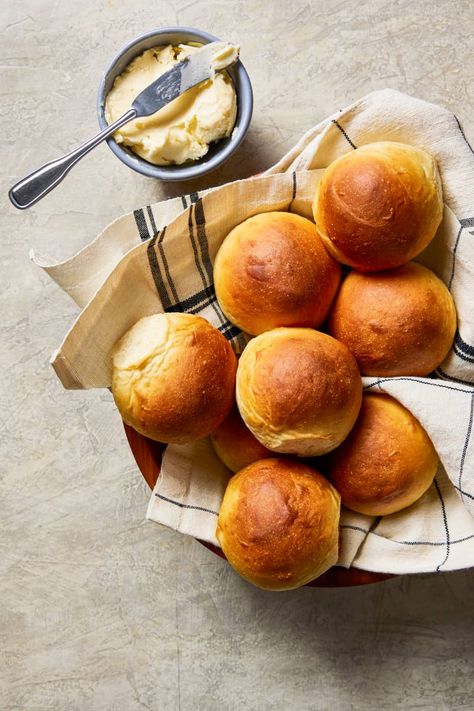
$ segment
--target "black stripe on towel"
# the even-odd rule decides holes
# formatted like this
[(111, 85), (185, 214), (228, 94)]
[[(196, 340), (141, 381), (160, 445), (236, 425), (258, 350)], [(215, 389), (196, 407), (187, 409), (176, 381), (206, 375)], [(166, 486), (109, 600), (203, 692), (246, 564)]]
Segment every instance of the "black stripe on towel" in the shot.
[(463, 129), (457, 116), (453, 114), (460, 132), (463, 138), (471, 152), (474, 154), (474, 150), (472, 146), (470, 144), (466, 137)]
[[(467, 390), (463, 388), (455, 387), (451, 385), (447, 385), (444, 381), (442, 383), (427, 379), (423, 380), (419, 378), (407, 376), (398, 376), (400, 377), (382, 378), (378, 379), (377, 381), (369, 385), (363, 387), (364, 390), (368, 390), (376, 386), (385, 382), (406, 381), (420, 383), (424, 385), (442, 388), (459, 392), (463, 392), (471, 395), (473, 383), (466, 382), (459, 380), (458, 382), (471, 386), (471, 389)], [(446, 375), (447, 379), (456, 380), (450, 376)]]
[(297, 192), (297, 180), (296, 173), (294, 170), (292, 173), (292, 192), (291, 199), (289, 204), (288, 211), (291, 212), (294, 200), (295, 200)]
[[(212, 307), (218, 318), (220, 323), (219, 329), (229, 340), (239, 336), (240, 330), (232, 326), (226, 319), (217, 301), (213, 284), (213, 268), (210, 259), (205, 224), (206, 223), (202, 200), (197, 193), (191, 193), (190, 198), (192, 203), (189, 210), (188, 223), (188, 231), (193, 250), (195, 263), (201, 278), (204, 289), (199, 294), (205, 293), (209, 294), (207, 301), (203, 301), (198, 310), (201, 311), (208, 306)], [(196, 226), (196, 233), (194, 229), (194, 222)]]
[(453, 350), (458, 356), (464, 360), (470, 361), (474, 361), (474, 346), (472, 346), (461, 338), (461, 334), (457, 330), (455, 335), (454, 340)]
[(201, 265), (197, 245), (194, 234), (193, 214), (194, 210), (194, 204), (191, 204), (188, 214), (188, 233), (189, 237), (193, 250), (194, 256), (194, 260), (198, 271), (204, 288), (210, 285), (207, 282), (205, 274)]
[(448, 281), (448, 289), (451, 289), (452, 284), (454, 277), (456, 262), (456, 255), (461, 235), (463, 229), (462, 225), (460, 225), (453, 250), (452, 257), (451, 275)]
[(171, 310), (179, 312), (185, 312), (196, 313), (203, 310), (210, 302), (210, 300), (215, 299), (215, 295), (214, 286), (206, 287), (192, 296), (182, 300), (174, 304)]
[(194, 215), (196, 225), (198, 242), (203, 266), (207, 274), (209, 284), (211, 284), (213, 280), (213, 268), (210, 260), (207, 235), (206, 235), (204, 210), (203, 206), (202, 197), (195, 202)]
[[(406, 545), (415, 545), (438, 546), (445, 546), (447, 542), (440, 542), (418, 541), (407, 541), (393, 540), (394, 544), (395, 543)], [(464, 542), (473, 538), (474, 538), (474, 534), (469, 534), (471, 535), (458, 539), (450, 540), (450, 546), (459, 543)], [(392, 540), (391, 538), (387, 540)]]
[(173, 500), (165, 496), (155, 492), (155, 496), (167, 502), (175, 505), (181, 508), (191, 509), (198, 510), (210, 513), (218, 516), (218, 512), (207, 508), (195, 505), (184, 504), (184, 503)]
[(453, 485), (455, 489), (461, 493), (463, 497), (464, 496), (465, 496), (473, 500), (474, 500), (474, 495), (470, 494), (465, 491), (460, 489), (458, 486), (454, 485)]
[(444, 500), (438, 483), (435, 478), (433, 482), (440, 501), (444, 526), (446, 535), (446, 553), (444, 558), (442, 562), (436, 568), (437, 572), (439, 572), (441, 568), (447, 561), (449, 557), (450, 551), (450, 536)]
[[(159, 231), (151, 240), (147, 247), (147, 255), (151, 273), (159, 296), (163, 307), (165, 311), (171, 306), (170, 298), (162, 277), (160, 267), (155, 249), (155, 245), (160, 235)], [(161, 234), (163, 237), (166, 228), (164, 228)]]
[(461, 350), (467, 355), (474, 357), (474, 346), (466, 343), (460, 335), (458, 330), (455, 337), (455, 343), (457, 347)]
[(344, 528), (354, 530), (367, 534), (369, 533), (369, 530), (367, 530), (361, 527), (353, 525), (346, 524), (342, 524), (341, 523), (340, 528)]
[(217, 329), (229, 340), (234, 338), (238, 338), (243, 333), (235, 326), (227, 321)]
[[(170, 272), (166, 256), (163, 245), (163, 241), (165, 236), (165, 227), (162, 231), (157, 243), (158, 249), (160, 254), (164, 269), (166, 277), (167, 283), (171, 292), (174, 302), (180, 301), (176, 290), (175, 285)], [(172, 303), (170, 300), (170, 304)]]
[(146, 221), (143, 209), (138, 209), (133, 212), (140, 239), (141, 241), (145, 241), (149, 239), (150, 235)]
[[(474, 382), (470, 381), (464, 380), (448, 374), (439, 367), (436, 369), (436, 374), (443, 379), (449, 381), (453, 381), (453, 382), (469, 386), (471, 389), (470, 391), (464, 390), (462, 391), (466, 392), (472, 392), (472, 388), (474, 387)], [(450, 389), (456, 389), (451, 387)]]
[[(168, 265), (162, 244), (166, 233), (166, 227), (160, 232), (157, 231), (154, 217), (151, 206), (147, 206), (147, 212), (153, 232), (153, 236), (147, 246), (147, 255), (151, 273), (164, 310), (169, 309), (172, 304), (166, 283), (167, 282), (171, 290), (173, 297), (178, 301), (178, 296), (171, 278)], [(134, 211), (135, 219), (141, 240), (145, 241), (151, 238), (146, 221), (144, 209)], [(164, 279), (155, 249), (157, 245), (161, 257), (166, 278)]]
[(153, 235), (155, 235), (157, 231), (153, 213), (151, 206), (147, 206), (147, 211), (151, 226)]
[(350, 138), (344, 128), (334, 119), (332, 119), (332, 123), (338, 128), (346, 139), (353, 149), (356, 149), (357, 147)]
[[(388, 538), (380, 534), (374, 533), (358, 526), (346, 524), (341, 524), (340, 528), (350, 529), (377, 536), (378, 537), (383, 538), (389, 542), (405, 545), (447, 546), (445, 541), (440, 542), (422, 541), (404, 541)], [(463, 542), (472, 538), (474, 538), (474, 534), (469, 534), (471, 535), (458, 539), (450, 540), (450, 545), (452, 545)]]
[[(210, 305), (218, 307), (217, 303), (217, 299), (214, 292), (214, 286), (206, 288), (193, 296), (173, 304), (165, 308), (165, 312), (183, 312), (193, 314), (198, 314)], [(237, 338), (242, 335), (241, 331), (229, 321), (225, 321), (218, 326), (218, 330), (229, 340)]]
[[(452, 263), (451, 274), (448, 283), (448, 288), (451, 289), (452, 284), (454, 277), (456, 265), (456, 256), (462, 232), (464, 228), (474, 227), (474, 217), (459, 219), (460, 226), (455, 242), (452, 255)], [(474, 235), (474, 232), (470, 232), (471, 235)]]
[(458, 484), (457, 488), (462, 496), (464, 493), (462, 487), (462, 479), (464, 471), (464, 466), (470, 439), (472, 430), (474, 410), (474, 391), (471, 396), (470, 412), (466, 434), (461, 457)]

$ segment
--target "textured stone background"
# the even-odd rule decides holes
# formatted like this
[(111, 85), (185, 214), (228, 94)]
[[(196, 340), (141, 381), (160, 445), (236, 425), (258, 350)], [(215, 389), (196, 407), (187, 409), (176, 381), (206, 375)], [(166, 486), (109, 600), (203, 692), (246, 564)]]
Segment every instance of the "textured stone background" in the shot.
[[(398, 709), (472, 709), (474, 694), (473, 658), (474, 571), (394, 580), (381, 585), (353, 590), (302, 590), (285, 594), (268, 594), (250, 587), (196, 542), (143, 521), (148, 494), (126, 446), (120, 422), (107, 392), (63, 392), (47, 361), (75, 316), (77, 308), (27, 260), (30, 246), (61, 258), (90, 241), (111, 219), (149, 201), (256, 172), (272, 164), (312, 124), (374, 88), (393, 87), (445, 105), (459, 116), (469, 138), (474, 139), (474, 3), (470, 0), (380, 0), (362, 1), (242, 0), (219, 2), (100, 0), (5, 0), (0, 4), (2, 165), (1, 240), (2, 288), (0, 293), (2, 338), (0, 534), (0, 702), (1, 711), (38, 710), (95, 711), (273, 709), (363, 710)], [(130, 172), (104, 145), (78, 166), (58, 190), (26, 214), (14, 211), (5, 198), (7, 187), (42, 162), (66, 151), (96, 131), (95, 96), (102, 69), (120, 46), (142, 31), (169, 24), (194, 25), (239, 43), (255, 90), (255, 112), (250, 135), (236, 157), (222, 171), (197, 184), (164, 186)]]

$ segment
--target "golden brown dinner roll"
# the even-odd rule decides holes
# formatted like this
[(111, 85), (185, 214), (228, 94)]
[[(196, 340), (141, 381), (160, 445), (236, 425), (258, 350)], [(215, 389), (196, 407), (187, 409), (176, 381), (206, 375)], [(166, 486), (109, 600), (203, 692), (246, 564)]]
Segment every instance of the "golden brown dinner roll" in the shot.
[(422, 251), (433, 238), (441, 221), (443, 209), (441, 184), (435, 160), (423, 150), (406, 144), (384, 141), (363, 146), (337, 159), (325, 171), (314, 201), (313, 210), (315, 221), (323, 242), (332, 255), (342, 262), (362, 271), (376, 271), (393, 268), (406, 263)]
[(456, 327), (456, 313), (453, 299), (443, 282), (431, 271), (415, 263), (410, 263), (397, 269), (374, 274), (362, 274), (354, 271), (350, 273), (343, 283), (333, 307), (329, 321), (329, 332), (344, 344), (354, 354), (362, 374), (375, 376), (426, 375), (435, 369), (445, 358), (452, 344)]
[(218, 302), (229, 320), (247, 333), (255, 335), (279, 326), (317, 326), (324, 320), (337, 290), (341, 276), (341, 266), (325, 250), (314, 224), (301, 216), (285, 212), (270, 212), (253, 216), (234, 228), (222, 243), (216, 258), (214, 268), (214, 281)]
[(279, 328), (260, 335), (249, 342), (240, 358), (237, 374), (237, 402), (243, 421), (261, 443), (273, 451), (308, 456), (322, 455), (338, 446), (348, 434), (358, 416), (361, 400), (361, 380), (355, 360), (344, 345), (327, 335), (311, 329), (289, 328)]
[(251, 463), (258, 460), (275, 456), (274, 452), (270, 451), (259, 442), (245, 425), (237, 409), (235, 407), (227, 417), (211, 435), (211, 440), (214, 450), (221, 461), (234, 473), (239, 471)]
[(411, 505), (425, 493), (430, 486), (436, 473), (439, 459), (432, 443), (426, 432), (415, 417), (394, 398), (381, 394), (366, 394), (363, 399), (360, 415), (351, 433), (342, 445), (329, 456), (329, 477), (341, 495), (342, 504), (351, 510), (364, 514), (376, 516), (391, 514)]
[(223, 551), (232, 567), (246, 580), (262, 588), (273, 590), (286, 590), (301, 586), (322, 574), (337, 561), (338, 547), (340, 500), (339, 494), (324, 477), (315, 470), (301, 463), (282, 459), (265, 459), (249, 465), (231, 478), (226, 490), (219, 514), (216, 534)]
[(163, 313), (142, 318), (117, 342), (112, 355), (112, 391), (117, 406), (125, 422), (142, 434), (152, 439), (168, 443), (186, 443), (205, 436), (218, 426), (231, 410), (234, 400), (236, 358), (229, 343), (222, 334), (203, 318), (194, 315), (181, 313)]

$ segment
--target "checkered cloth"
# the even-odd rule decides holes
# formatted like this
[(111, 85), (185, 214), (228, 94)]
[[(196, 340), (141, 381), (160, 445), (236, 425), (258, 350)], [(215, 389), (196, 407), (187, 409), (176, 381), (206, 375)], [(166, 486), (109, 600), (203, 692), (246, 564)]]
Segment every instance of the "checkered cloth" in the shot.
[[(472, 300), (474, 281), (474, 155), (456, 118), (448, 111), (388, 89), (371, 94), (310, 130), (286, 156), (263, 176), (233, 183), (201, 194), (196, 193), (143, 208), (116, 220), (83, 251), (61, 265), (49, 265), (33, 257), (84, 309), (51, 361), (65, 388), (109, 387), (111, 378), (110, 351), (117, 339), (139, 318), (160, 311), (186, 311), (204, 316), (229, 338), (238, 353), (247, 340), (224, 316), (217, 303), (212, 281), (212, 264), (220, 244), (230, 229), (254, 213), (272, 210), (288, 210), (311, 218), (311, 200), (324, 169), (334, 159), (360, 145), (379, 140), (396, 140), (424, 148), (436, 158), (444, 183), (445, 215), (438, 234), (418, 260), (435, 271), (451, 290), (458, 309), (459, 326), (451, 353), (432, 377), (364, 378), (364, 389), (389, 393), (411, 410), (431, 436), (442, 461), (432, 487), (413, 507), (380, 519), (342, 511), (339, 564), (375, 571), (399, 573), (449, 570), (474, 566), (474, 447), (472, 433), (474, 398), (474, 312)], [(216, 519), (229, 474), (213, 453), (208, 439), (187, 446), (168, 446), (163, 459), (162, 472), (148, 506), (147, 518), (215, 544)]]

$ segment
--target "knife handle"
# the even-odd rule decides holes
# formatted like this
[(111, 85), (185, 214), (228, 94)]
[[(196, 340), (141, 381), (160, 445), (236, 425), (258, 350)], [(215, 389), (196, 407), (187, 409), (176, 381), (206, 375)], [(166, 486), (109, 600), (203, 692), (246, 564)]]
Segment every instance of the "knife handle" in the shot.
[(14, 185), (9, 192), (10, 201), (17, 209), (25, 209), (30, 207), (40, 200), (60, 183), (75, 164), (100, 143), (122, 126), (136, 117), (137, 113), (135, 109), (131, 108), (126, 113), (95, 136), (71, 152), (62, 157), (47, 163)]

